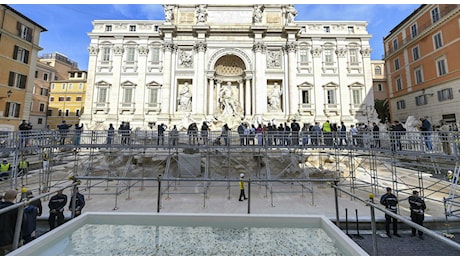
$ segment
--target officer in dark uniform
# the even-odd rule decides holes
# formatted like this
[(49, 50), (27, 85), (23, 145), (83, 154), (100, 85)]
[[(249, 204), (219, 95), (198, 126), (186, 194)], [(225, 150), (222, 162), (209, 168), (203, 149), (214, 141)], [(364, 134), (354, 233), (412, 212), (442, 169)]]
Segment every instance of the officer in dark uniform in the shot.
[(57, 226), (58, 226), (64, 223), (64, 209), (67, 203), (67, 195), (63, 194), (62, 190), (59, 190), (56, 195), (52, 196), (49, 201), (48, 205), (50, 210), (49, 213), (48, 223), (49, 223), (50, 230), (54, 229), (56, 227), (56, 223), (55, 222), (57, 218)]
[[(424, 212), (426, 208), (426, 205), (423, 199), (418, 196), (418, 191), (415, 190), (411, 193), (414, 195), (410, 196), (409, 195), (408, 202), (409, 200), (411, 214), (410, 216), (412, 221), (418, 224), (419, 225), (423, 226), (424, 216)], [(423, 232), (420, 230), (418, 230), (418, 234), (420, 239), (423, 240)], [(415, 236), (416, 234), (416, 229), (412, 227), (412, 232), (411, 236)]]
[[(380, 200), (380, 203), (386, 207), (386, 209), (396, 214), (397, 214), (397, 207), (398, 201), (396, 196), (390, 192), (393, 190), (389, 187), (386, 188), (387, 193), (382, 196)], [(387, 236), (391, 238), (390, 231), (390, 223), (394, 224), (393, 225), (393, 234), (398, 237), (400, 237), (400, 236), (397, 232), (397, 219), (390, 216), (391, 215), (385, 214), (386, 223), (385, 224), (386, 232)]]

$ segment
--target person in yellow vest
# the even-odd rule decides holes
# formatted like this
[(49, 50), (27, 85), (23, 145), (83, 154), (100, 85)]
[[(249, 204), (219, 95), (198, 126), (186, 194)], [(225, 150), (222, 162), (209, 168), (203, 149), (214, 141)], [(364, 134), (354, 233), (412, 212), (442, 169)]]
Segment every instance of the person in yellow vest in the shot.
[(243, 201), (243, 199), (246, 200), (248, 199), (245, 194), (244, 183), (244, 173), (240, 173), (240, 183), (239, 181), (240, 192), (239, 201)]
[(11, 169), (11, 165), (10, 162), (9, 164), (5, 158), (2, 163), (1, 165), (0, 163), (0, 177), (3, 181), (4, 180), (8, 179)]
[(327, 146), (331, 146), (333, 145), (332, 132), (331, 125), (329, 120), (325, 120), (327, 121), (323, 123), (322, 128), (324, 139), (324, 144)]
[(25, 177), (28, 173), (29, 166), (29, 162), (24, 158), (20, 158), (22, 159), (20, 160), (18, 166), (19, 172), (19, 176), (25, 175)]

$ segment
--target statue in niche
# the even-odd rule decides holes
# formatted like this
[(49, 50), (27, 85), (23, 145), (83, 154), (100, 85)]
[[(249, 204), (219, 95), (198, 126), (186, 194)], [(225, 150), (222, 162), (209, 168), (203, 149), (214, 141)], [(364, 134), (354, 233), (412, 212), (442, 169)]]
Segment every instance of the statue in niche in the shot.
[(281, 106), (281, 101), (282, 91), (281, 86), (277, 85), (279, 84), (275, 82), (273, 87), (271, 91), (268, 96), (268, 100), (269, 110), (272, 111), (278, 111), (281, 109), (280, 104)]
[(292, 5), (288, 5), (286, 8), (286, 25), (293, 24), (294, 24), (294, 19), (295, 17), (298, 13), (294, 6)]
[(181, 90), (180, 89), (178, 101), (179, 101), (179, 111), (191, 111), (192, 99), (192, 94), (190, 90), (188, 84), (190, 83), (186, 82)]
[(233, 94), (231, 82), (227, 82), (227, 85), (222, 86), (221, 90), (220, 91), (218, 101), (219, 101), (221, 110), (223, 115), (227, 115), (234, 116), (237, 111), (237, 104)]
[(207, 9), (205, 4), (200, 4), (196, 9), (196, 13), (197, 23), (205, 23), (207, 18)]
[(167, 23), (171, 23), (173, 21), (174, 17), (173, 10), (174, 10), (174, 6), (172, 5), (163, 5), (165, 14), (165, 19)]
[(264, 5), (255, 5), (254, 8), (254, 13), (253, 20), (255, 24), (260, 23), (262, 22), (263, 6)]

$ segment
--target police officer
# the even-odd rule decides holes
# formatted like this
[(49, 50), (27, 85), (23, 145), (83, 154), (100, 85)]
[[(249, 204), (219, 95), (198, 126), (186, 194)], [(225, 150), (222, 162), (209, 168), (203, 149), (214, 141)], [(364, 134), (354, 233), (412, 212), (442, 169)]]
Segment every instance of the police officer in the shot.
[[(386, 189), (386, 194), (382, 195), (381, 200), (380, 198), (380, 203), (386, 207), (386, 209), (396, 214), (397, 214), (397, 206), (398, 202), (397, 198), (393, 193), (392, 195), (392, 190), (389, 186)], [(393, 225), (393, 234), (398, 237), (400, 237), (400, 236), (397, 232), (397, 219), (390, 216), (391, 215), (385, 214), (386, 223), (385, 224), (386, 232), (387, 236), (391, 238), (390, 231), (390, 223), (394, 224)]]
[[(418, 224), (419, 225), (423, 226), (424, 216), (424, 212), (426, 208), (426, 205), (423, 199), (418, 196), (419, 192), (415, 190), (411, 193), (414, 195), (410, 196), (409, 196), (408, 200), (410, 207), (411, 214), (410, 216), (412, 221)], [(420, 239), (423, 240), (423, 232), (420, 230), (418, 230), (418, 234)], [(416, 228), (412, 228), (412, 232), (411, 236), (415, 236), (416, 234)]]
[(2, 163), (1, 165), (0, 163), (0, 177), (3, 181), (4, 180), (8, 179), (11, 168), (10, 162), (9, 164), (5, 158)]
[(56, 227), (56, 223), (55, 222), (57, 217), (57, 224), (58, 226), (64, 223), (64, 209), (67, 203), (67, 195), (63, 194), (62, 190), (59, 190), (56, 195), (52, 196), (49, 201), (48, 206), (50, 210), (49, 213), (48, 223), (49, 223), (50, 230), (54, 229)]

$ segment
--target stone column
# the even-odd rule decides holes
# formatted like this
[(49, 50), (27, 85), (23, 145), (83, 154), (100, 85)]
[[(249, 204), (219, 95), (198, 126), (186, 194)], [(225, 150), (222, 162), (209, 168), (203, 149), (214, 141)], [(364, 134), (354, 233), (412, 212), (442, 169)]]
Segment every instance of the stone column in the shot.
[(194, 85), (194, 89), (193, 93), (194, 93), (192, 100), (193, 104), (192, 105), (192, 110), (197, 114), (204, 115), (205, 111), (205, 106), (207, 98), (206, 94), (207, 94), (206, 90), (205, 77), (205, 61), (204, 56), (206, 49), (206, 43), (201, 41), (196, 43), (194, 47), (196, 52), (198, 53), (197, 68), (197, 81)]
[(242, 108), (243, 114), (245, 113), (245, 107), (247, 103), (245, 102), (244, 95), (244, 91), (243, 82), (242, 80), (238, 80), (237, 83), (237, 85), (239, 97), (238, 97), (241, 108)]
[(222, 81), (220, 80), (215, 80), (217, 81), (216, 83), (216, 87), (215, 85), (217, 95), (215, 96), (217, 96), (216, 101), (217, 107), (213, 110), (214, 114), (217, 114), (215, 113), (220, 112), (219, 100), (219, 96), (221, 88)]
[(246, 76), (245, 81), (245, 116), (251, 115), (253, 111), (252, 110), (252, 98), (251, 92), (252, 94), (251, 87), (251, 76)]
[(165, 52), (164, 59), (164, 65), (163, 76), (164, 74), (163, 84), (160, 95), (161, 99), (160, 104), (161, 113), (164, 114), (169, 114), (172, 109), (170, 108), (172, 103), (174, 102), (170, 102), (171, 90), (171, 84), (172, 56), (172, 52), (176, 49), (176, 45), (174, 43), (170, 42), (166, 42), (163, 44), (164, 54)]
[(214, 96), (214, 78), (212, 77), (211, 76), (208, 80), (208, 86), (209, 92), (208, 90), (209, 95), (207, 101), (208, 99), (208, 111), (205, 112), (208, 114), (215, 114), (214, 107), (214, 101), (215, 103)]
[(267, 112), (267, 92), (265, 78), (265, 55), (266, 47), (263, 42), (258, 42), (254, 44), (253, 49), (255, 53), (255, 67), (256, 65), (255, 72), (256, 70), (255, 79), (255, 87), (256, 91), (255, 96), (258, 97), (254, 99), (255, 101), (255, 115), (261, 115)]
[[(321, 69), (322, 67), (322, 50), (319, 43), (314, 40), (313, 47), (311, 51), (312, 57), (312, 68), (318, 68), (313, 70), (314, 76), (314, 84), (313, 82), (314, 89), (315, 109), (314, 113), (315, 117), (315, 121), (324, 122), (327, 118), (324, 113), (325, 99), (325, 92), (322, 86), (323, 82), (321, 81), (322, 77), (321, 75), (322, 71)], [(319, 45), (317, 46), (314, 45)]]
[(286, 50), (288, 53), (288, 99), (284, 100), (289, 100), (288, 105), (283, 106), (288, 110), (285, 114), (289, 115), (289, 118), (293, 118), (298, 111), (298, 102), (299, 104), (298, 90), (296, 86), (296, 56), (297, 46), (296, 42), (288, 42), (286, 45)]
[[(145, 87), (146, 85), (147, 58), (149, 50), (147, 46), (138, 46), (138, 53), (139, 54), (138, 61), (138, 80), (137, 85), (134, 96), (135, 103), (135, 110), (134, 121), (140, 121), (138, 125), (142, 125), (144, 120), (145, 113), (144, 108), (145, 108), (146, 98), (145, 98), (148, 94), (148, 89)], [(147, 40), (144, 41), (147, 42)]]
[(122, 59), (124, 50), (122, 45), (115, 45), (112, 50), (113, 50), (113, 71), (112, 69), (113, 76), (113, 80), (112, 87), (108, 93), (110, 105), (110, 109), (108, 117), (113, 118), (117, 118), (118, 115), (120, 115), (119, 108), (121, 108), (121, 104), (123, 92), (122, 88), (120, 86), (121, 77), (120, 72), (121, 74)]
[(343, 40), (339, 42), (335, 53), (337, 57), (338, 77), (338, 81), (339, 87), (337, 90), (337, 102), (339, 106), (339, 110), (341, 121), (349, 122), (354, 120), (351, 114), (352, 104), (350, 108), (350, 93), (350, 88), (345, 86), (346, 84), (349, 72), (347, 72), (347, 49), (345, 45), (341, 44)]
[(85, 110), (81, 116), (80, 120), (88, 129), (95, 123), (92, 122), (93, 114), (93, 109), (95, 106), (95, 102), (97, 102), (97, 99), (94, 86), (95, 82), (95, 76), (97, 65), (97, 56), (99, 52), (99, 48), (95, 46), (91, 46), (88, 48), (89, 54), (88, 70), (87, 79), (87, 87), (86, 91), (87, 95), (85, 99)]

